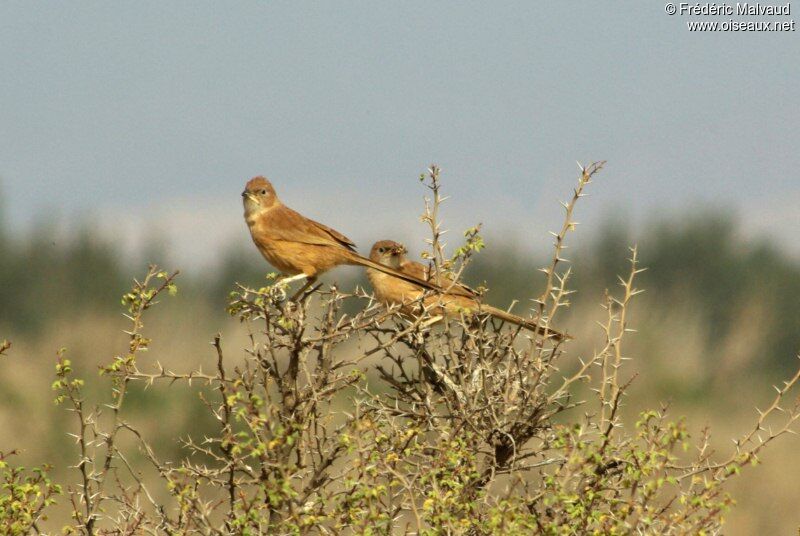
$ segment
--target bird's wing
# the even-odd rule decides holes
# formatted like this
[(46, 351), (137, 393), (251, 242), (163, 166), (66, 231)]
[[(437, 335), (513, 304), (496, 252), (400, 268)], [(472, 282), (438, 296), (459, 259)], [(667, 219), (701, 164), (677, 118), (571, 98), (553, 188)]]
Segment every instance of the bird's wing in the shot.
[(410, 261), (406, 261), (401, 264), (401, 270), (404, 272), (426, 281), (430, 280), (428, 267), (418, 262)]
[(269, 211), (265, 216), (265, 224), (272, 239), (318, 245), (327, 245), (341, 247), (355, 252), (355, 245), (348, 237), (325, 225), (305, 217), (288, 207), (280, 206)]
[(342, 246), (354, 252), (356, 246), (354, 242), (347, 237), (341, 233), (325, 225), (320, 223), (313, 220), (307, 220), (319, 229), (334, 239), (338, 243)]
[[(401, 265), (402, 271), (414, 276), (419, 279), (436, 283), (436, 278), (429, 266), (424, 265), (418, 262), (410, 261), (406, 261)], [(448, 294), (468, 297), (473, 298), (478, 296), (477, 292), (467, 286), (460, 283), (453, 284), (453, 279), (446, 275), (442, 279), (441, 286), (446, 289)]]

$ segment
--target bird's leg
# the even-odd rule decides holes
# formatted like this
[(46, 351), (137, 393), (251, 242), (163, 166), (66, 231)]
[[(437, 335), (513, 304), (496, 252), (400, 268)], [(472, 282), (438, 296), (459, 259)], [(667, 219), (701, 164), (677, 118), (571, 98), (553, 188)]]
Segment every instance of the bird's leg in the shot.
[(317, 281), (317, 277), (307, 277), (307, 282), (288, 300), (292, 301), (296, 301), (304, 292), (307, 289), (311, 286)]
[(293, 276), (285, 277), (280, 279), (274, 283), (270, 289), (270, 292), (272, 296), (280, 301), (284, 301), (286, 298), (286, 292), (285, 290), (288, 284), (294, 281), (307, 278), (306, 274), (302, 273)]
[(308, 277), (305, 273), (302, 273), (287, 277), (282, 278), (276, 282), (276, 284), (287, 285), (292, 282), (308, 278)]

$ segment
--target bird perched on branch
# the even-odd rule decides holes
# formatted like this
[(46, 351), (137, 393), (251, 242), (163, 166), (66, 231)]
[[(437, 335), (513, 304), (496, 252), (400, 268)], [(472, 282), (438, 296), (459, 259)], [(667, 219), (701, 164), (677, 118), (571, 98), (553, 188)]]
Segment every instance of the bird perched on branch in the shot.
[(344, 235), (329, 227), (305, 217), (285, 205), (279, 200), (271, 183), (266, 178), (258, 176), (250, 180), (242, 193), (245, 219), (256, 247), (270, 264), (288, 276), (280, 280), (281, 285), (306, 278), (306, 283), (294, 296), (299, 295), (314, 282), (319, 275), (338, 265), (361, 265), (393, 276), (407, 283), (412, 283), (428, 289), (437, 290), (437, 286), (430, 282), (377, 263), (359, 255), (355, 250), (355, 244)]
[[(496, 318), (560, 341), (569, 337), (559, 332), (518, 316), (479, 302), (479, 293), (443, 274), (438, 282), (443, 289), (443, 293), (429, 295), (422, 300), (422, 304), (434, 317), (457, 316), (463, 313), (486, 313)], [(412, 316), (418, 316), (420, 312), (419, 300), (425, 291), (418, 284), (397, 278), (369, 267), (366, 272), (378, 299), (386, 305), (399, 304), (403, 313)], [(370, 259), (378, 264), (391, 267), (418, 280), (436, 281), (435, 274), (426, 266), (418, 262), (408, 260), (406, 256), (407, 250), (402, 244), (389, 240), (381, 240), (374, 244), (370, 253)]]

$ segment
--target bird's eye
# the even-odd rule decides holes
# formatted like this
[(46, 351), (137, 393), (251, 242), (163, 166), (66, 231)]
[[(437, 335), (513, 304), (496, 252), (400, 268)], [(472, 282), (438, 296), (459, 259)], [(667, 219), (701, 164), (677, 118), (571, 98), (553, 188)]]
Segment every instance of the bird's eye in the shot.
[(383, 253), (387, 250), (385, 248), (381, 247), (380, 249), (379, 247), (379, 252), (382, 253)]
[(260, 191), (261, 195), (266, 195), (267, 192), (266, 189), (263, 189)]

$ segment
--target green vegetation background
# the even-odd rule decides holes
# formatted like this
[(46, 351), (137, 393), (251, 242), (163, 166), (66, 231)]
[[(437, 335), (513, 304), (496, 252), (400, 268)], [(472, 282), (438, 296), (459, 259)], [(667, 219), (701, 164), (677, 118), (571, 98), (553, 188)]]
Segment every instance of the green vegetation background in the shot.
[[(745, 240), (735, 218), (723, 213), (660, 218), (636, 234), (622, 224), (608, 221), (592, 233), (593, 238), (573, 254), (575, 300), (568, 317), (556, 323), (578, 337), (577, 354), (590, 352), (604, 289), (616, 285), (616, 274), (626, 272), (629, 244), (638, 243), (642, 265), (648, 268), (638, 283), (645, 291), (631, 323), (638, 331), (628, 352), (640, 373), (629, 401), (633, 410), (667, 401), (696, 428), (711, 422), (721, 446), (753, 419), (753, 406), (769, 397), (771, 386), (799, 365), (795, 357), (800, 347), (800, 260), (787, 255), (765, 237)], [(53, 406), (50, 390), (55, 351), (63, 345), (86, 378), (96, 373), (96, 366), (121, 350), (123, 322), (119, 298), (133, 277), (144, 272), (144, 264), (128, 262), (117, 248), (93, 235), (88, 226), (65, 240), (53, 224), (42, 223), (26, 236), (10, 236), (0, 214), (0, 337), (13, 341), (11, 356), (0, 363), (0, 450), (21, 449), (25, 464), (63, 463), (74, 454), (66, 434), (72, 423), (62, 410)], [(224, 259), (217, 271), (201, 275), (189, 273), (179, 279), (180, 294), (149, 320), (154, 342), (154, 359), (183, 370), (212, 360), (208, 340), (219, 330), (232, 352), (243, 346), (244, 332), (225, 313), (226, 296), (236, 281), (261, 287), (269, 268), (252, 249), (243, 248), (220, 252)], [(795, 477), (797, 442), (792, 438), (768, 454), (765, 467), (757, 468), (734, 491), (740, 506), (731, 516), (730, 534), (795, 531), (800, 521), (780, 513), (800, 501), (800, 485)], [(517, 298), (516, 312), (524, 312), (525, 301), (540, 290), (541, 280), (536, 271), (545, 261), (521, 253), (513, 244), (490, 243), (469, 268), (466, 280), (473, 284), (485, 283), (490, 289), (488, 301), (503, 308)], [(151, 424), (163, 452), (176, 457), (182, 455), (177, 439), (211, 425), (194, 395), (156, 389), (136, 394), (131, 412)], [(346, 286), (367, 282), (355, 269), (339, 271), (326, 279)], [(147, 261), (162, 262), (166, 256), (154, 240)]]

